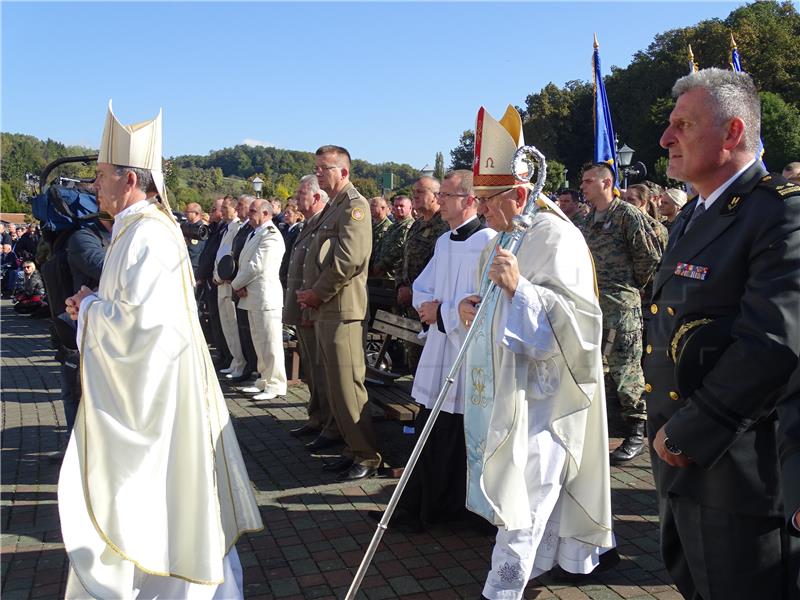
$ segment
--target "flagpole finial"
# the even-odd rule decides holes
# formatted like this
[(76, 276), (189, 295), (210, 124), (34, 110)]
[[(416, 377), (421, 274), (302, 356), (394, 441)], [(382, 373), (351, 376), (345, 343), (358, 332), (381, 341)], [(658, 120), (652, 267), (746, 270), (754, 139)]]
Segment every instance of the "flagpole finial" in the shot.
[(594, 40), (593, 45), (594, 49), (598, 49), (599, 47), (599, 45), (596, 33), (594, 33)]
[(737, 45), (733, 35), (731, 31), (730, 36), (730, 50), (737, 49)]

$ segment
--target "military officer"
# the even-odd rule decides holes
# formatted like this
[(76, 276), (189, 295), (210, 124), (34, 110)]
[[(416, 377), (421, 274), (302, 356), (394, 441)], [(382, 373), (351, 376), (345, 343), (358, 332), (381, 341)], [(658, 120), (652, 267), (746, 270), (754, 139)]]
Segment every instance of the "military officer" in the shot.
[(392, 211), (395, 221), (391, 228), (386, 232), (377, 248), (373, 247), (373, 257), (371, 275), (375, 277), (380, 277), (394, 282), (401, 273), (405, 244), (409, 230), (414, 221), (411, 215), (412, 208), (410, 199), (404, 195), (399, 195), (394, 197), (392, 202), (393, 206)]
[(372, 246), (373, 252), (378, 246), (381, 240), (393, 224), (389, 216), (389, 206), (385, 198), (378, 196), (370, 199), (370, 210), (372, 221)]
[(594, 163), (583, 171), (581, 187), (583, 194), (593, 206), (584, 224), (582, 231), (594, 258), (603, 316), (603, 360), (607, 381), (607, 387), (615, 389), (626, 426), (626, 436), (622, 444), (610, 455), (611, 464), (621, 464), (634, 458), (644, 450), (644, 440), (646, 413), (644, 395), (644, 379), (641, 366), (642, 346), (642, 321), (640, 292), (650, 280), (660, 258), (660, 251), (654, 243), (641, 211), (614, 196), (614, 174), (606, 163)]
[(366, 280), (371, 246), (371, 229), (368, 203), (349, 180), (351, 160), (348, 151), (340, 146), (323, 146), (316, 151), (316, 175), (320, 186), (332, 199), (329, 206), (319, 218), (314, 238), (309, 245), (303, 268), (303, 288), (296, 293), (300, 309), (308, 308), (314, 324), (332, 411), (346, 446), (340, 459), (325, 465), (326, 470), (340, 472), (339, 480), (357, 480), (374, 475), (382, 460), (376, 447), (365, 387), (365, 359), (363, 350), (364, 322), (367, 310)]
[(668, 177), (691, 183), (698, 195), (688, 202), (673, 225), (668, 246), (654, 280), (647, 351), (644, 362), (653, 473), (658, 491), (662, 556), (667, 569), (684, 597), (734, 600), (748, 598), (795, 599), (799, 539), (790, 537), (784, 521), (777, 450), (776, 397), (798, 363), (800, 325), (800, 188), (777, 175), (768, 175), (756, 157), (760, 136), (760, 99), (752, 79), (746, 73), (710, 68), (681, 77), (672, 89), (677, 100), (659, 144), (669, 151)]
[[(413, 195), (412, 207), (421, 215), (411, 226), (406, 240), (401, 277), (397, 281), (397, 301), (405, 317), (419, 320), (419, 315), (412, 305), (412, 286), (414, 281), (432, 258), (437, 238), (448, 230), (449, 226), (441, 217), (439, 204), (436, 196), (440, 188), (440, 182), (434, 178), (425, 176), (416, 181), (412, 189)], [(415, 372), (421, 353), (421, 346), (406, 344), (408, 367)]]
[(288, 264), (287, 275), (287, 286), (284, 303), (283, 324), (295, 326), (297, 335), (304, 375), (304, 381), (309, 389), (308, 422), (289, 432), (296, 436), (314, 435), (315, 439), (305, 445), (309, 450), (317, 451), (334, 445), (340, 437), (329, 403), (324, 374), (321, 370), (318, 348), (313, 322), (308, 319), (307, 311), (301, 311), (295, 293), (303, 284), (303, 267), (309, 245), (314, 238), (320, 215), (327, 204), (329, 195), (319, 187), (316, 176), (312, 174), (301, 178), (296, 195), (297, 207), (305, 219), (305, 227), (297, 234)]

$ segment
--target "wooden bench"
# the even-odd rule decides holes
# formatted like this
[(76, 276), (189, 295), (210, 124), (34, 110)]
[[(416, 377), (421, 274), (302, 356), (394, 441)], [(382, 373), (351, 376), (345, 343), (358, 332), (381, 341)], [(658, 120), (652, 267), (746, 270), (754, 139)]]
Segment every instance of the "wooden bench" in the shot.
[(410, 379), (401, 381), (395, 381), (393, 385), (384, 385), (368, 383), (367, 388), (370, 401), (382, 409), (386, 418), (406, 423), (413, 423), (419, 410), (419, 406), (413, 400), (410, 394), (412, 381)]
[[(368, 347), (366, 355), (367, 369), (367, 377), (370, 382), (380, 384), (389, 384), (406, 374), (392, 371), (391, 366), (386, 364), (385, 360), (389, 346), (393, 339), (398, 339), (421, 346), (425, 343), (425, 339), (419, 339), (418, 335), (422, 329), (421, 323), (416, 320), (399, 316), (383, 310), (377, 310), (371, 329), (380, 334), (370, 333), (368, 340)], [(373, 345), (377, 341), (381, 342), (377, 351), (370, 350), (369, 346)]]

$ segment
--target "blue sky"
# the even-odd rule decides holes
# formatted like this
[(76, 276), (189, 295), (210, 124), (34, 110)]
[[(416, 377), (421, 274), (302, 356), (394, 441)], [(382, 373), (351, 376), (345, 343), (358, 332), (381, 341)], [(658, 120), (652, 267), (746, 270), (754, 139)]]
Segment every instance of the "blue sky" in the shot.
[(151, 118), (164, 107), (164, 155), (201, 154), (247, 141), (310, 152), (327, 142), (346, 146), (355, 157), (375, 162), (406, 162), (418, 168), (433, 162), (436, 151), (444, 152), (446, 161), (461, 132), (472, 127), (480, 105), (499, 117), (507, 104), (523, 104), (526, 96), (552, 81), (559, 86), (572, 79), (591, 79), (592, 32), (598, 32), (604, 73), (613, 65), (626, 66), (636, 51), (645, 49), (655, 34), (715, 17), (722, 19), (743, 2), (704, 2), (398, 3), (370, 2), (332, 3), (212, 2), (142, 3), (58, 2), (2, 2), (2, 87), (0, 129), (97, 147), (109, 98), (113, 98), (115, 112), (124, 124)]

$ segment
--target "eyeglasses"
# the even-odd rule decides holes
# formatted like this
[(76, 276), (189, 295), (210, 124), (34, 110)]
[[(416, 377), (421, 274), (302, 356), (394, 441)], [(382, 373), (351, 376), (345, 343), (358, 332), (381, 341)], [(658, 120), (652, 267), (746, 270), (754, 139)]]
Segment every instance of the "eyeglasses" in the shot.
[(340, 168), (339, 166), (333, 165), (317, 165), (319, 166), (315, 166), (314, 171), (316, 173), (322, 173), (323, 171), (335, 169)]
[(472, 194), (454, 194), (443, 192), (434, 192), (434, 196), (438, 199), (444, 199), (462, 197), (468, 197)]
[(512, 188), (508, 188), (497, 192), (489, 196), (484, 197), (476, 196), (476, 200), (477, 200), (479, 204), (485, 204), (492, 199), (504, 193), (508, 192)]

